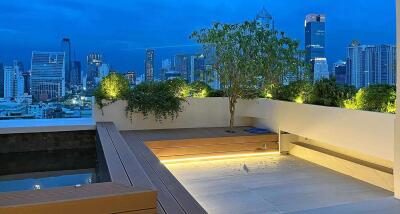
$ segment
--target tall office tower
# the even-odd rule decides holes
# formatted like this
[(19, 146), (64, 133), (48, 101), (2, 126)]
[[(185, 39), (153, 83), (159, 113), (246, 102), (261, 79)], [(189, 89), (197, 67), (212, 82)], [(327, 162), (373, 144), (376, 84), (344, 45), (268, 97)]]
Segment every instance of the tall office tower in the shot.
[(205, 58), (204, 54), (195, 54), (197, 55), (192, 55), (190, 61), (190, 82), (201, 81), (206, 82), (206, 75)]
[(134, 71), (130, 71), (126, 73), (125, 76), (128, 80), (130, 85), (130, 87), (134, 87), (136, 84), (136, 73)]
[(23, 73), (25, 70), (25, 68), (22, 62), (18, 60), (14, 60), (13, 62), (13, 66), (16, 67), (18, 66), (19, 70), (19, 71)]
[(59, 99), (65, 96), (65, 52), (39, 52), (35, 51), (32, 52), (31, 67), (31, 91), (33, 99), (37, 101), (45, 101), (55, 99)]
[(336, 78), (336, 83), (340, 85), (346, 85), (348, 84), (347, 79), (347, 63), (344, 61), (340, 60), (333, 64), (333, 68), (332, 75), (333, 76)]
[[(15, 96), (21, 96), (23, 95), (23, 93), (28, 93), (29, 89), (30, 89), (29, 82), (26, 82), (25, 78), (26, 74), (25, 69), (23, 62), (18, 60), (14, 60), (13, 62), (13, 66), (16, 72), (16, 75), (17, 81), (21, 81), (22, 79), (22, 82), (23, 86), (19, 85), (15, 86), (16, 90), (21, 90), (22, 86), (23, 88), (23, 90), (22, 95), (21, 94), (21, 93), (19, 93)], [(30, 81), (29, 77), (28, 80), (29, 81)], [(19, 82), (15, 82), (17, 83)]]
[(79, 61), (73, 61), (71, 69), (71, 87), (75, 87), (82, 86), (82, 75), (81, 62)]
[(4, 69), (4, 97), (7, 98), (13, 98), (22, 97), (24, 93), (24, 79), (22, 75), (22, 72), (20, 71), (18, 66), (5, 66)]
[(153, 50), (150, 49), (146, 50), (145, 67), (145, 81), (154, 81), (154, 63), (155, 51)]
[(180, 73), (180, 78), (184, 79), (185, 81), (190, 82), (190, 56), (188, 55), (182, 54), (178, 54), (180, 55), (175, 55), (174, 60), (174, 70)]
[(348, 72), (352, 73), (351, 74), (351, 84), (357, 88), (366, 87), (373, 84), (385, 84), (396, 85), (396, 47), (392, 45), (362, 45), (357, 41), (353, 41), (351, 45), (348, 48), (348, 61), (350, 64)]
[(162, 64), (160, 72), (160, 76), (162, 81), (163, 81), (167, 80), (166, 76), (167, 72), (171, 71), (173, 67), (172, 66), (172, 61), (169, 57), (169, 59), (166, 59), (162, 60)]
[(255, 19), (256, 22), (259, 27), (267, 28), (272, 30), (276, 29), (275, 28), (274, 24), (275, 26), (274, 20), (270, 13), (263, 7), (262, 9), (257, 15)]
[(29, 94), (30, 96), (31, 92), (31, 87), (30, 83), (31, 79), (31, 72), (29, 71), (25, 71), (21, 73), (23, 74), (22, 75), (24, 79), (24, 93)]
[(95, 79), (99, 77), (99, 68), (103, 61), (103, 56), (100, 54), (96, 53), (92, 53), (87, 56), (87, 68), (86, 83), (86, 87), (89, 89), (93, 89), (96, 85)]
[(2, 63), (0, 63), (0, 98), (4, 98), (4, 68)]
[[(308, 14), (305, 19), (305, 46), (306, 54), (305, 58), (306, 62), (310, 62), (313, 68), (320, 67), (312, 65), (317, 62), (320, 64), (323, 58), (327, 61), (325, 54), (325, 29), (326, 19), (325, 15), (321, 14)], [(314, 69), (312, 70), (313, 76), (324, 76), (324, 74), (318, 74)], [(315, 82), (318, 79), (314, 79)]]
[(71, 88), (72, 84), (72, 75), (71, 71), (72, 67), (71, 48), (71, 42), (69, 38), (63, 38), (62, 41), (62, 50), (65, 54), (65, 69), (64, 67), (65, 73), (65, 78), (66, 88), (69, 89)]

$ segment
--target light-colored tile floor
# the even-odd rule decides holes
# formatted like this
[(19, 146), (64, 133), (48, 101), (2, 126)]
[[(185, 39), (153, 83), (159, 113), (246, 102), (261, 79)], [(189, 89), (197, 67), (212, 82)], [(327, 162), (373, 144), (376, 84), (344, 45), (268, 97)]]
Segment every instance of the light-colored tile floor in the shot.
[[(309, 213), (364, 213), (369, 212), (374, 213), (379, 210), (379, 213), (400, 213), (400, 202), (393, 198), (393, 193), (319, 166), (292, 156), (282, 156), (276, 155), (274, 156), (222, 160), (218, 160), (172, 164), (167, 164), (166, 166), (210, 214), (217, 213), (287, 213), (292, 212)], [(376, 206), (371, 206), (374, 202)]]

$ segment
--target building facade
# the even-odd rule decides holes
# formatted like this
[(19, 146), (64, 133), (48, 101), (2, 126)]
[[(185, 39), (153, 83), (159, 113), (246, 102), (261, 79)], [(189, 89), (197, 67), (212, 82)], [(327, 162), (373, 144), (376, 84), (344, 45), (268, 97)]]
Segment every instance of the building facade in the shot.
[(332, 76), (334, 76), (336, 80), (336, 83), (340, 85), (345, 85), (349, 84), (348, 80), (347, 69), (347, 63), (344, 61), (340, 60), (333, 64)]
[(187, 82), (189, 83), (191, 78), (190, 77), (190, 69), (191, 61), (190, 63), (191, 58), (190, 55), (186, 54), (179, 54), (174, 56), (174, 70), (180, 73), (180, 78), (181, 78)]
[[(319, 68), (319, 70), (312, 69), (313, 77), (324, 77), (327, 71), (329, 74), (329, 70), (325, 70), (325, 65), (320, 65), (326, 61), (327, 62), (325, 51), (325, 32), (326, 16), (322, 14), (308, 14), (305, 19), (305, 48), (306, 54), (305, 58), (306, 62), (310, 62), (313, 68)], [(321, 63), (319, 64), (314, 66), (314, 63)], [(319, 79), (314, 79), (315, 82)], [(321, 71), (323, 73), (317, 73)]]
[(195, 54), (197, 55), (192, 55), (190, 61), (190, 82), (201, 81), (206, 82), (206, 75), (207, 77), (205, 62), (205, 58), (204, 54)]
[(259, 27), (267, 28), (273, 30), (274, 30), (275, 26), (274, 20), (271, 14), (267, 11), (265, 7), (262, 8), (262, 9), (257, 15), (255, 19), (256, 22)]
[(71, 48), (71, 42), (69, 38), (63, 38), (62, 41), (62, 50), (65, 54), (65, 69), (64, 67), (65, 73), (65, 79), (66, 87), (69, 91), (70, 87), (71, 89), (73, 84), (72, 81), (72, 67)]
[(150, 49), (149, 49), (147, 50), (146, 50), (145, 67), (145, 81), (154, 81), (154, 64), (155, 58), (154, 60), (155, 55), (155, 51)]
[(396, 47), (392, 45), (362, 45), (357, 41), (353, 41), (347, 49), (348, 62), (347, 71), (350, 75), (350, 83), (357, 88), (367, 87), (367, 86), (375, 84), (383, 84), (396, 85)]
[(71, 87), (78, 87), (82, 86), (82, 71), (81, 62), (79, 61), (73, 61), (71, 69)]
[(34, 100), (39, 101), (44, 101), (56, 99), (59, 99), (65, 96), (65, 52), (39, 52), (35, 51), (32, 52), (31, 67), (31, 89), (32, 95)]
[(87, 56), (87, 69), (86, 82), (86, 86), (88, 89), (92, 89), (95, 88), (96, 84), (96, 78), (100, 77), (99, 76), (99, 68), (103, 62), (103, 56), (100, 54), (96, 53), (92, 53)]
[(14, 98), (22, 97), (24, 94), (24, 79), (18, 65), (13, 65), (15, 66), (4, 66), (4, 85), (3, 89), (4, 93), (4, 98)]
[(0, 63), (0, 98), (4, 98), (4, 68), (2, 63)]
[(136, 73), (134, 71), (130, 71), (126, 73), (125, 76), (128, 80), (130, 85), (130, 87), (134, 87), (136, 84)]

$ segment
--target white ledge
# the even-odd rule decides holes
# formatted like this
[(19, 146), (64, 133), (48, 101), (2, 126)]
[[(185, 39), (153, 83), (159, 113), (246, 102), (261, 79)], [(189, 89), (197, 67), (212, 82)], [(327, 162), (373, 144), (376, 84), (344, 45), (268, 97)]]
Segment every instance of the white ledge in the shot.
[(40, 119), (18, 120), (0, 120), (0, 134), (6, 134), (27, 133), (50, 132), (70, 131), (89, 130), (96, 130), (96, 122), (91, 118), (64, 118), (62, 119)]

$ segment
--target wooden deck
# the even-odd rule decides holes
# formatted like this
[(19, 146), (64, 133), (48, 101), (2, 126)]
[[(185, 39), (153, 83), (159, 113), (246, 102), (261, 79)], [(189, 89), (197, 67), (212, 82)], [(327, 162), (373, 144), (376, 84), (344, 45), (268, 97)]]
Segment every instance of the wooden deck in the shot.
[[(160, 159), (181, 158), (228, 154), (233, 154), (266, 151), (278, 151), (278, 138), (276, 134), (260, 135), (244, 132), (245, 127), (238, 127), (235, 133), (227, 133), (225, 128), (178, 129), (170, 130), (129, 131), (120, 132), (141, 164), (158, 191), (159, 213), (207, 213), (174, 176), (160, 161)], [(265, 144), (268, 148), (265, 151)]]

